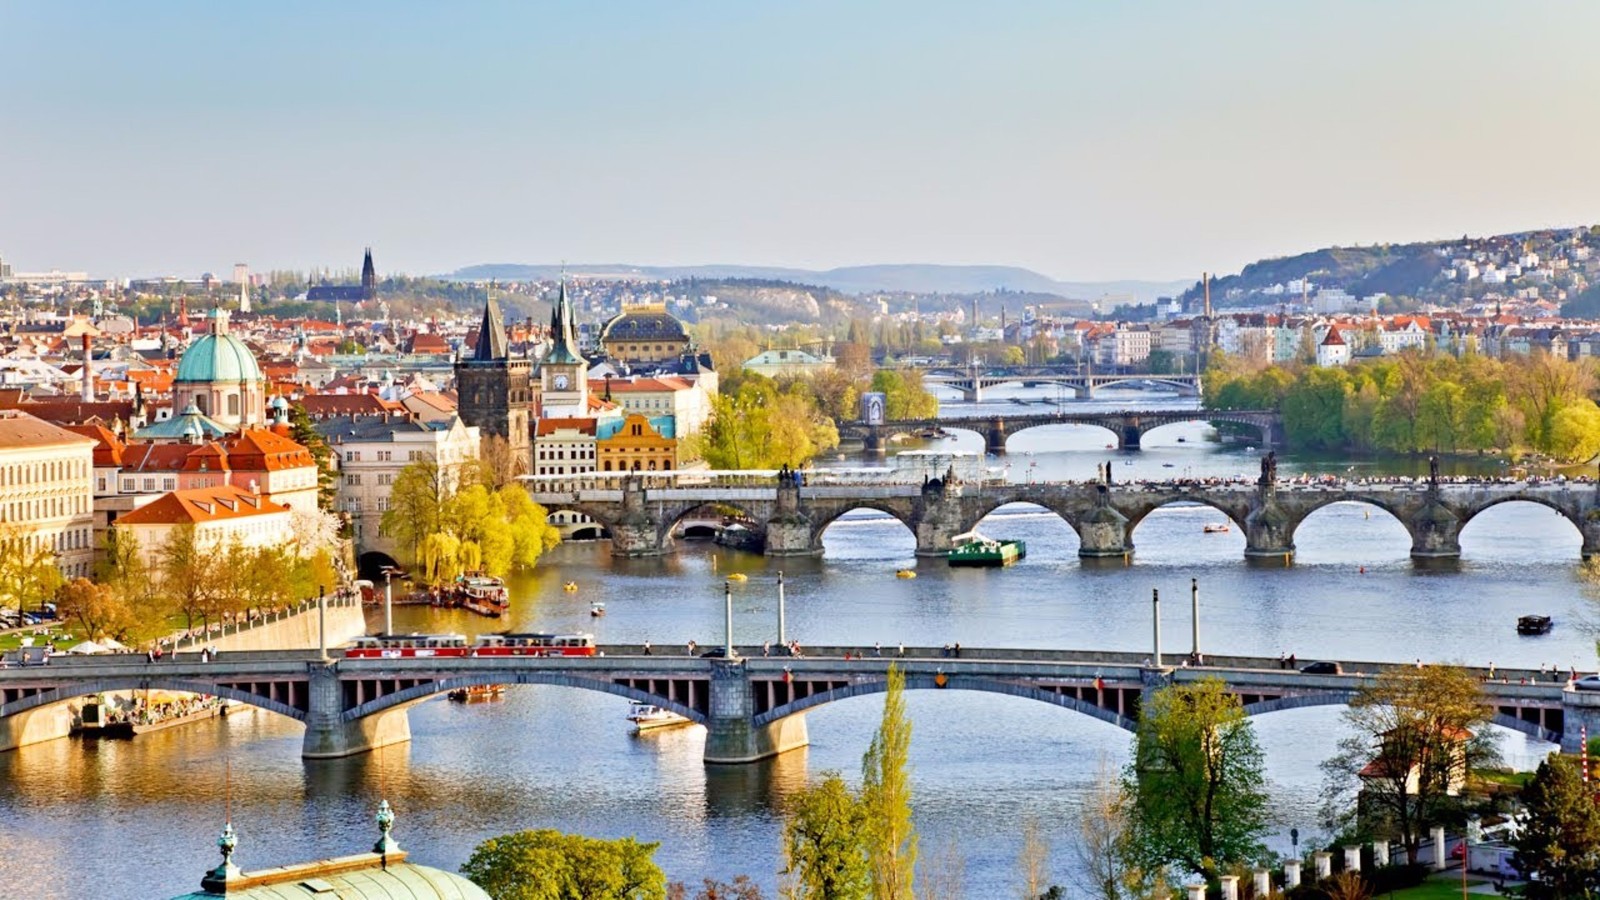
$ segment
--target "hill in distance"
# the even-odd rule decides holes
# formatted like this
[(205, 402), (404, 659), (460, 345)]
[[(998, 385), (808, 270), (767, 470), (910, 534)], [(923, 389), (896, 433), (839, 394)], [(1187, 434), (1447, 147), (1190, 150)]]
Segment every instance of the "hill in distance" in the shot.
[[(969, 294), (1000, 290), (1052, 295), (1082, 299), (1096, 299), (1107, 294), (1130, 294), (1142, 302), (1175, 294), (1191, 284), (1187, 281), (1171, 282), (1132, 280), (1093, 282), (1062, 282), (1025, 268), (1008, 266), (910, 264), (891, 264), (843, 267), (826, 270), (732, 265), (673, 266), (641, 266), (625, 264), (567, 264), (565, 273), (578, 277), (604, 277), (673, 280), (688, 279), (757, 279), (816, 285), (851, 294), (898, 292), (929, 294)], [(460, 280), (546, 280), (558, 277), (564, 267), (555, 265), (498, 263), (467, 266), (444, 277)]]

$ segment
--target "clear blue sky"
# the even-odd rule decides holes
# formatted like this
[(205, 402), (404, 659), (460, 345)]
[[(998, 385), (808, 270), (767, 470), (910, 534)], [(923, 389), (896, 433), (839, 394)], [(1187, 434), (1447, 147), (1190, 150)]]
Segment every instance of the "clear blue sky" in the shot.
[(109, 275), (226, 273), (235, 260), (266, 267), (355, 266), (370, 243), (383, 271), (438, 272), (477, 262), (745, 263), (817, 267), (884, 262), (1018, 264), (1064, 279), (1184, 278), (1319, 246), (1474, 234), (1600, 221), (1599, 2), (1296, 2), (728, 2), (412, 3), (390, 2), (151, 3), (0, 0), (0, 255), (19, 269), (78, 268)]

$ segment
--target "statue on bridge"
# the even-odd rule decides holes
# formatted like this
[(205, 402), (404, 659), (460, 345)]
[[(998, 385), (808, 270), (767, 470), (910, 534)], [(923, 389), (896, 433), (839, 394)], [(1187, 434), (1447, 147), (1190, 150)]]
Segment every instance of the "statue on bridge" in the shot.
[(1429, 456), (1429, 483), (1431, 487), (1437, 487), (1439, 483), (1439, 465), (1437, 456)]
[(1270, 451), (1261, 458), (1261, 471), (1258, 483), (1265, 488), (1274, 485), (1277, 479), (1277, 463), (1275, 451)]

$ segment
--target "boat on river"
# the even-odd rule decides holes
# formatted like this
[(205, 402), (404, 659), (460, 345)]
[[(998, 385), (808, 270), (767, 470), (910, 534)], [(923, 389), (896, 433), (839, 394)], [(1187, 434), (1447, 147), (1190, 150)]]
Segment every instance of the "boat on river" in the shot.
[(651, 704), (634, 702), (625, 718), (634, 723), (636, 732), (642, 732), (691, 724), (691, 720), (673, 711)]
[(1230, 525), (1227, 523), (1211, 523), (1203, 526), (1203, 533), (1209, 534), (1222, 533), (1228, 533), (1230, 530)]
[(503, 699), (506, 687), (504, 684), (483, 684), (454, 689), (447, 694), (448, 701), (459, 703), (468, 703), (492, 701)]
[(1517, 631), (1520, 635), (1540, 635), (1548, 633), (1553, 625), (1551, 617), (1546, 615), (1525, 615), (1518, 618)]
[(953, 567), (1001, 567), (1009, 565), (1025, 557), (1026, 553), (1025, 543), (1021, 540), (997, 540), (975, 536), (971, 539), (960, 544), (950, 551), (947, 558), (949, 565)]

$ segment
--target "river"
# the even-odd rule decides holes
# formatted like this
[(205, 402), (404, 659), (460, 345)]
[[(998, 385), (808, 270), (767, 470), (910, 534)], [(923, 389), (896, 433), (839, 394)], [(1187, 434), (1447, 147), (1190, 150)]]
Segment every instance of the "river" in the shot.
[[(1028, 558), (1008, 570), (958, 570), (914, 557), (911, 533), (887, 516), (849, 514), (827, 530), (823, 559), (775, 561), (688, 541), (661, 560), (611, 560), (603, 543), (567, 543), (513, 583), (513, 619), (494, 627), (590, 630), (602, 641), (651, 641), (664, 651), (720, 634), (722, 574), (743, 571), (749, 580), (735, 586), (738, 639), (757, 643), (776, 629), (776, 572), (786, 577), (789, 632), (804, 643), (900, 643), (1145, 650), (1150, 640), (1151, 589), (1162, 590), (1168, 649), (1189, 649), (1188, 580), (1201, 584), (1201, 648), (1208, 652), (1390, 660), (1594, 668), (1594, 581), (1579, 559), (1579, 533), (1543, 506), (1506, 503), (1476, 518), (1462, 531), (1459, 565), (1415, 567), (1404, 527), (1377, 509), (1345, 504), (1317, 512), (1297, 532), (1298, 556), (1287, 569), (1245, 565), (1241, 533), (1202, 534), (1220, 514), (1199, 507), (1159, 509), (1137, 527), (1130, 566), (1080, 565), (1071, 528), (1038, 508), (1003, 507), (979, 526), (988, 535), (1026, 539)], [(674, 881), (747, 873), (768, 889), (776, 884), (783, 805), (797, 787), (831, 769), (855, 782), (882, 703), (872, 696), (821, 707), (808, 715), (811, 746), (761, 765), (710, 769), (701, 763), (702, 732), (693, 728), (635, 737), (622, 719), (627, 704), (615, 697), (556, 687), (519, 687), (500, 702), (462, 706), (437, 700), (411, 710), (412, 742), (362, 758), (311, 763), (299, 759), (300, 726), (260, 711), (115, 742), (58, 741), (0, 755), (0, 881), (42, 898), (172, 896), (191, 889), (216, 859), (214, 843), (229, 801), (241, 841), (235, 859), (246, 869), (359, 851), (376, 839), (371, 814), (382, 796), (398, 810), (397, 838), (416, 861), (454, 870), (485, 837), (523, 828), (549, 828), (662, 842), (656, 858)], [(1026, 700), (955, 692), (912, 692), (912, 787), (924, 858), (958, 849), (969, 897), (1012, 894), (1023, 821), (1033, 817), (1051, 842), (1054, 879), (1072, 886), (1076, 812), (1101, 771), (1125, 765), (1132, 736), (1095, 720)], [(1256, 473), (1258, 454), (1209, 442), (1203, 424), (1152, 431), (1139, 453), (1105, 451), (1107, 433), (1086, 427), (1037, 429), (1012, 436), (1006, 461), (1015, 480), (1093, 477), (1096, 465), (1111, 457), (1117, 479)], [(1338, 708), (1272, 713), (1253, 720), (1266, 755), (1276, 821), (1272, 846), (1288, 851), (1288, 829), (1317, 835), (1321, 763), (1343, 731)], [(465, 614), (410, 608), (397, 611), (398, 629), (480, 631), (488, 625)], [(1413, 470), (1413, 463), (1286, 458), (1279, 472)], [(1016, 410), (1009, 398), (1050, 399), (1054, 392), (997, 389), (987, 405), (949, 405), (950, 415)], [(1508, 760), (1527, 767), (1551, 747), (1500, 731)], [(1109, 392), (1072, 409), (1172, 403), (1171, 398)], [(1536, 611), (1556, 618), (1549, 636), (1518, 638), (1514, 619)], [(933, 446), (981, 449), (977, 435), (960, 433)], [(590, 619), (590, 602), (605, 602), (607, 617)], [(896, 579), (901, 567), (915, 567), (918, 579)]]

